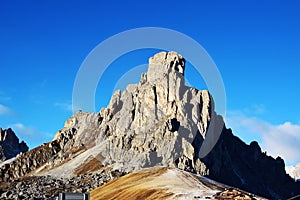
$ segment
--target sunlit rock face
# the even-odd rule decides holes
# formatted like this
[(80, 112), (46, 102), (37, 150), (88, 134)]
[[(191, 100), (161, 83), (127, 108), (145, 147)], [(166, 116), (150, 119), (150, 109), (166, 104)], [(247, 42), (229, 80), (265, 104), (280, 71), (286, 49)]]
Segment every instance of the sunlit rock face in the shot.
[[(64, 129), (58, 132), (54, 138), (54, 140), (62, 141), (66, 138), (72, 137), (72, 142), (61, 145), (61, 147), (67, 146), (66, 151), (71, 146), (83, 144), (99, 148), (98, 156), (103, 164), (112, 166), (127, 171), (133, 171), (144, 167), (157, 165), (174, 166), (202, 174), (208, 173), (204, 165), (197, 156), (197, 152), (200, 148), (194, 146), (200, 146), (206, 134), (211, 118), (212, 112), (215, 116), (213, 101), (211, 96), (207, 90), (200, 91), (194, 88), (185, 86), (184, 79), (185, 60), (181, 55), (175, 52), (161, 52), (149, 59), (149, 65), (148, 72), (142, 75), (139, 84), (134, 84), (128, 85), (124, 92), (116, 91), (112, 97), (110, 102), (107, 108), (103, 108), (97, 115), (92, 113), (78, 112), (66, 122)], [(71, 130), (76, 130), (73, 138)], [(222, 120), (220, 117), (216, 119)]]

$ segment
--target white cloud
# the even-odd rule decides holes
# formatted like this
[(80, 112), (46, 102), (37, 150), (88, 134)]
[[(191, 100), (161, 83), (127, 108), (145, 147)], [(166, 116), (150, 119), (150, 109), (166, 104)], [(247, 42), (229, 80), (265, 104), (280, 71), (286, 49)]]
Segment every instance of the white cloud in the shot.
[(72, 104), (68, 103), (55, 103), (54, 106), (57, 107), (58, 107), (66, 111), (72, 111)]
[(0, 90), (0, 101), (4, 102), (3, 101), (5, 102), (8, 101), (12, 100), (11, 99), (11, 97), (7, 95), (6, 94), (6, 93)]
[(264, 143), (265, 148), (269, 151), (271, 155), (277, 155), (281, 156), (290, 162), (300, 161), (300, 125), (291, 124), (290, 122), (286, 122), (278, 126), (270, 125), (268, 131), (266, 132), (262, 135)]
[(21, 123), (15, 123), (17, 124), (12, 124), (11, 127), (16, 133), (18, 133), (23, 136), (30, 136), (34, 135), (37, 131), (34, 129), (30, 127), (26, 127)]
[(10, 114), (11, 112), (11, 110), (7, 107), (1, 104), (0, 105), (0, 115)]
[(11, 97), (5, 96), (0, 96), (0, 101), (5, 101), (6, 102), (11, 100)]
[(254, 114), (259, 114), (257, 115), (262, 114), (266, 112), (266, 109), (264, 105), (260, 104), (253, 104), (251, 109)]
[(264, 151), (267, 151), (268, 154), (276, 158), (278, 156), (282, 157), (288, 163), (294, 163), (300, 161), (300, 124), (293, 124), (290, 122), (283, 122), (285, 123), (275, 125), (260, 119), (254, 117), (250, 117), (245, 115), (241, 112), (228, 112), (228, 117), (225, 121), (228, 123), (229, 127), (233, 129), (235, 134), (247, 134), (248, 138), (252, 138), (261, 142), (261, 146)]
[(27, 126), (21, 123), (17, 123), (10, 125), (8, 127), (12, 128), (18, 137), (20, 141), (25, 141), (30, 148), (32, 148), (40, 145), (46, 142), (48, 142), (52, 140), (53, 136), (53, 134), (44, 133), (35, 129), (35, 128)]

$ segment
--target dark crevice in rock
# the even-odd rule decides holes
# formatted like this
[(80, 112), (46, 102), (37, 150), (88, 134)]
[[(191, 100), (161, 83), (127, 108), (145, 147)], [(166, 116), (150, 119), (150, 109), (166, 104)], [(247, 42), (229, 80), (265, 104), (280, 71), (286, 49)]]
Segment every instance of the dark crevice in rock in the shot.
[(135, 118), (135, 110), (134, 108), (131, 112), (132, 120), (133, 122)]
[(158, 104), (157, 95), (156, 86), (153, 86), (154, 98), (155, 104)]
[(178, 131), (180, 126), (180, 122), (175, 118), (171, 118), (173, 119), (169, 119), (167, 122), (167, 124), (169, 131), (173, 132)]

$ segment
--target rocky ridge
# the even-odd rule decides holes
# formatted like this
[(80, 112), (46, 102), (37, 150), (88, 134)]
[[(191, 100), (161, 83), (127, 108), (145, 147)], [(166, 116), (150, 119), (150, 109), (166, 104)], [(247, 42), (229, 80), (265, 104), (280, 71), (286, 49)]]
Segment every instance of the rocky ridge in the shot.
[(14, 157), (18, 154), (20, 153), (24, 153), (28, 151), (28, 148), (27, 144), (23, 141), (19, 142), (19, 139), (12, 130), (13, 129), (7, 128), (9, 129), (4, 129), (0, 128), (0, 161), (4, 161), (10, 159)]
[[(176, 167), (183, 170), (207, 176), (223, 183), (269, 198), (287, 198), (300, 193), (300, 185), (286, 174), (283, 160), (279, 157), (275, 159), (262, 152), (256, 141), (247, 145), (234, 135), (231, 130), (225, 127), (222, 117), (217, 115), (214, 110), (214, 101), (208, 91), (187, 87), (184, 83), (185, 60), (182, 56), (174, 52), (161, 52), (150, 58), (148, 72), (142, 75), (139, 84), (131, 84), (122, 92), (117, 90), (112, 97), (108, 107), (101, 109), (99, 113), (91, 113), (79, 111), (66, 121), (64, 128), (58, 131), (52, 141), (21, 155), (13, 161), (0, 168), (0, 181), (12, 181), (21, 177), (31, 175), (49, 176), (60, 178), (73, 178), (79, 172), (83, 173), (88, 170), (96, 171), (102, 167), (109, 167), (122, 173), (128, 173), (139, 169), (158, 165)], [(199, 150), (208, 133), (209, 127), (222, 124), (223, 130), (217, 143), (211, 152), (204, 158), (199, 158)]]

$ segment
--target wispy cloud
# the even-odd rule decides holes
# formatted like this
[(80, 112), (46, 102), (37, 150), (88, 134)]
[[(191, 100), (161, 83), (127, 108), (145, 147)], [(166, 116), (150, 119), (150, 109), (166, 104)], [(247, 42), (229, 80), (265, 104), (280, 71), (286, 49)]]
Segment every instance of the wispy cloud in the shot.
[(11, 97), (6, 94), (5, 92), (1, 91), (0, 92), (0, 101), (5, 102), (6, 102), (12, 99), (11, 98)]
[(269, 151), (271, 155), (277, 155), (281, 156), (290, 162), (300, 161), (300, 125), (296, 124), (293, 124), (289, 122), (285, 122), (285, 123), (276, 126), (272, 125), (269, 125), (268, 130), (262, 135), (264, 143), (263, 144), (268, 151)]
[(8, 127), (12, 128), (19, 138), (21, 140), (25, 141), (30, 148), (33, 148), (42, 144), (45, 142), (49, 142), (53, 138), (53, 134), (46, 133), (39, 131), (36, 129), (32, 127), (24, 125), (23, 123), (16, 123), (8, 126)]
[(0, 105), (0, 115), (12, 114), (10, 113), (12, 113), (11, 109), (1, 104)]
[(252, 105), (251, 109), (253, 113), (259, 115), (257, 114), (262, 114), (266, 112), (266, 109), (264, 105), (262, 104), (255, 104), (253, 105)]
[(228, 112), (228, 116), (226, 120), (228, 124), (237, 134), (242, 133), (250, 135), (254, 138), (257, 138), (261, 143), (262, 149), (272, 156), (275, 157), (279, 156), (283, 158), (289, 163), (294, 163), (300, 161), (300, 124), (293, 124), (290, 122), (284, 122), (281, 124), (272, 124), (266, 121), (259, 119), (255, 117), (251, 117), (247, 116), (241, 112)]
[(64, 110), (67, 111), (73, 112), (72, 111), (72, 104), (71, 103), (67, 103), (58, 102), (54, 103), (54, 106)]
[(6, 102), (7, 101), (11, 100), (11, 97), (7, 96), (1, 96), (0, 94), (0, 101)]
[(37, 131), (33, 128), (29, 127), (25, 127), (24, 124), (20, 123), (15, 123), (17, 124), (13, 124), (12, 123), (11, 128), (14, 130), (20, 134), (20, 135), (25, 136), (33, 136)]
[(246, 114), (247, 115), (255, 115), (255, 116), (263, 114), (266, 112), (266, 107), (262, 104), (254, 104), (250, 106), (250, 107), (242, 109), (242, 113)]

